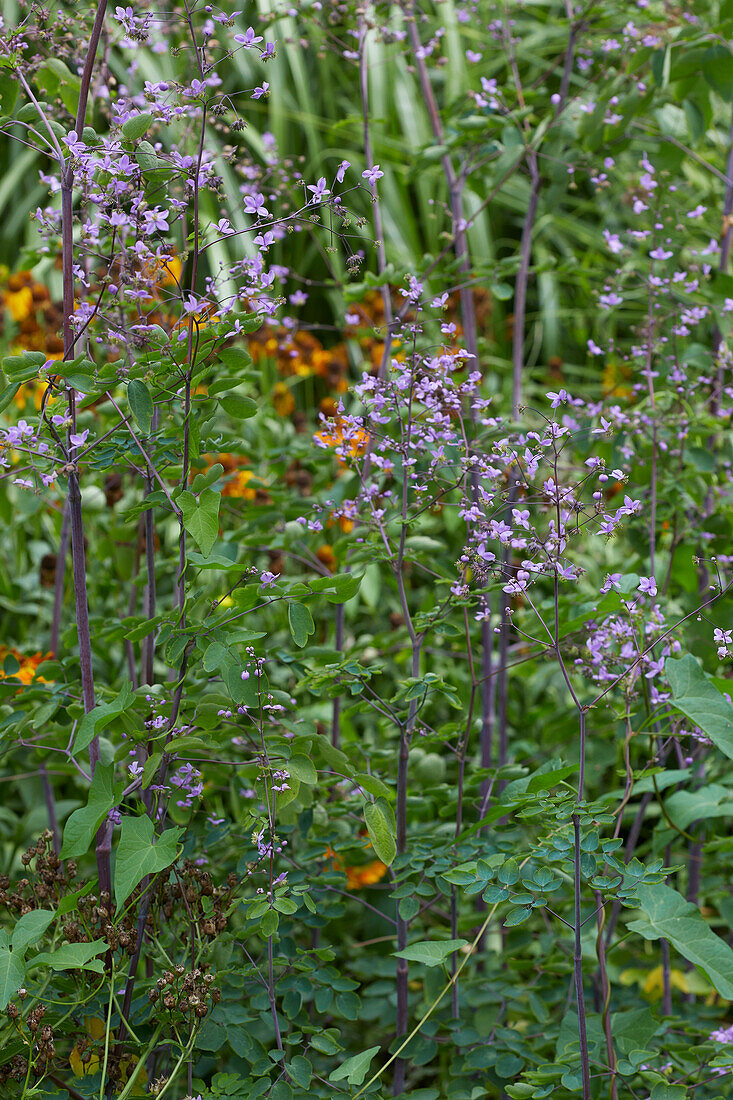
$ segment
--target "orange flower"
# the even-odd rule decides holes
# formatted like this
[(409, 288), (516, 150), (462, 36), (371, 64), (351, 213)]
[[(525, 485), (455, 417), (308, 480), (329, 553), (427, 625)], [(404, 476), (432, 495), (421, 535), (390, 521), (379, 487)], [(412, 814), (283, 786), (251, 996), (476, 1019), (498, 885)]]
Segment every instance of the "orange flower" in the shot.
[(290, 389), (286, 383), (280, 382), (275, 385), (272, 395), (273, 404), (278, 415), (282, 417), (288, 416), (294, 411), (295, 405), (295, 399)]
[(256, 499), (256, 490), (253, 488), (248, 488), (248, 483), (254, 475), (251, 470), (240, 470), (225, 485), (222, 491), (222, 495), (227, 497), (240, 498), (250, 501)]
[(337, 566), (337, 562), (335, 553), (330, 545), (324, 544), (317, 549), (316, 556), (321, 563), (326, 566), (331, 573), (335, 572)]
[[(36, 678), (38, 682), (46, 683), (51, 682), (41, 676), (36, 677), (36, 670), (41, 663), (52, 658), (53, 654), (49, 652), (44, 655), (39, 651), (31, 656), (25, 656), (16, 649), (10, 649), (4, 646), (0, 646), (0, 679), (12, 678), (20, 680), (23, 684), (28, 685)], [(14, 658), (19, 666), (18, 671), (5, 673), (3, 666), (7, 657)]]
[(333, 427), (324, 429), (314, 435), (316, 439), (326, 446), (336, 448), (339, 455), (355, 457), (364, 453), (368, 444), (369, 436), (363, 429), (348, 429), (341, 418), (336, 417)]
[[(374, 860), (362, 865), (344, 866), (343, 861), (330, 846), (326, 850), (326, 856), (331, 859), (334, 869), (341, 871), (346, 875), (348, 889), (354, 891), (362, 889), (367, 886), (374, 885), (384, 877), (388, 869), (386, 865), (379, 860)], [(371, 843), (367, 842), (366, 847), (371, 847)]]
[(332, 527), (336, 522), (343, 533), (349, 533), (353, 530), (354, 524), (353, 520), (343, 515), (336, 517), (331, 513), (327, 521), (327, 527)]
[(348, 866), (345, 868), (347, 879), (347, 885), (349, 889), (356, 890), (375, 884), (381, 880), (387, 872), (387, 866), (378, 859), (361, 866)]

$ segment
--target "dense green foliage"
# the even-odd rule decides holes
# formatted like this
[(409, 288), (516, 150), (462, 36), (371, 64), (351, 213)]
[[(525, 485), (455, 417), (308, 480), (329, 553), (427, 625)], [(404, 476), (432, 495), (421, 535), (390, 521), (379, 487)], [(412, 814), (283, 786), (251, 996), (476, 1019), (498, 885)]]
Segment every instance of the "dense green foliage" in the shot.
[(714, 1099), (725, 1097), (733, 1068), (733, 841), (733, 706), (730, 699), (731, 498), (733, 150), (733, 3), (719, 0), (687, 12), (659, 2), (359, 4), (344, 2), (202, 6), (178, 0), (167, 11), (67, 3), (50, 10), (4, 1), (0, 39), (0, 250), (3, 303), (0, 454), (0, 1097), (303, 1099), (307, 1097)]

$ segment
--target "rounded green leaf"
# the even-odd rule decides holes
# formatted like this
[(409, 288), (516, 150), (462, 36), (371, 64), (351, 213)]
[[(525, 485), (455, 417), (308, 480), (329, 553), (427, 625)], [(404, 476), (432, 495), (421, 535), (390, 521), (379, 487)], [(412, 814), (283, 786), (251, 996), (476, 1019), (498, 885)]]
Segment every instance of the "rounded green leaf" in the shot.
[(142, 113), (127, 120), (123, 125), (122, 130), (122, 134), (125, 139), (129, 141), (136, 141), (143, 137), (153, 122), (153, 116), (149, 113)]
[(298, 647), (302, 648), (306, 645), (309, 636), (315, 632), (315, 628), (311, 614), (308, 608), (304, 605), (294, 602), (290, 602), (288, 606), (288, 617), (291, 634), (295, 643)]
[(317, 772), (315, 767), (310, 759), (303, 755), (295, 755), (287, 762), (286, 767), (291, 776), (295, 777), (301, 782), (311, 785), (317, 784)]
[(402, 951), (393, 953), (396, 957), (401, 958), (430, 967), (441, 965), (452, 953), (468, 945), (465, 939), (452, 939), (443, 941), (421, 941), (410, 945)]
[(137, 379), (133, 379), (128, 385), (128, 399), (131, 410), (142, 431), (147, 434), (150, 430), (151, 422), (154, 410), (152, 398), (145, 383)]
[(257, 404), (252, 398), (236, 393), (228, 393), (218, 397), (219, 402), (226, 413), (234, 419), (238, 420), (251, 418), (257, 413)]
[(388, 866), (393, 862), (396, 855), (396, 843), (393, 828), (382, 806), (378, 803), (365, 803), (364, 810), (365, 821), (371, 842), (377, 857)]

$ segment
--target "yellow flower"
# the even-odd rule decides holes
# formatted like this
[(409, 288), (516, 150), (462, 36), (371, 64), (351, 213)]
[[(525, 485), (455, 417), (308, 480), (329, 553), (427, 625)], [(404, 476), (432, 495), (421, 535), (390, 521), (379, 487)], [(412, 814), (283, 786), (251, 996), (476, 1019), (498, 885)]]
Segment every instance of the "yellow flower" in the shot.
[[(643, 990), (646, 995), (654, 1000), (661, 999), (664, 987), (663, 978), (663, 970), (661, 964), (650, 971), (643, 986)], [(687, 977), (684, 973), (673, 968), (670, 972), (670, 984), (672, 988), (676, 988), (683, 992), (689, 992)]]
[[(98, 1041), (98, 1046), (84, 1036), (78, 1040), (71, 1052), (69, 1059), (70, 1067), (76, 1077), (95, 1074), (102, 1069), (104, 1056), (104, 1038), (106, 1034), (106, 1024), (104, 1020), (96, 1017), (85, 1017), (83, 1022), (86, 1034), (93, 1041)], [(122, 1083), (127, 1083), (139, 1060), (131, 1055), (121, 1058), (119, 1069)], [(146, 1068), (143, 1066), (137, 1076), (135, 1083), (129, 1095), (142, 1096), (148, 1095), (143, 1087), (148, 1080)]]
[(620, 365), (611, 361), (604, 368), (602, 379), (602, 391), (605, 396), (612, 396), (629, 400), (633, 395), (632, 389), (622, 383), (631, 378), (631, 369), (626, 365)]
[(11, 315), (16, 322), (20, 322), (26, 319), (33, 311), (33, 295), (29, 286), (24, 286), (16, 291), (7, 291), (4, 296), (4, 302)]

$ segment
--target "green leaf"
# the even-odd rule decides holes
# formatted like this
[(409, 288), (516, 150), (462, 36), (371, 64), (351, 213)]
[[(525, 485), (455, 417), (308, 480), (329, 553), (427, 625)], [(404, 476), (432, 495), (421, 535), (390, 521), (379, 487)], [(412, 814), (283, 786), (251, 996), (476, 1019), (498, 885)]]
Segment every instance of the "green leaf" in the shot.
[(659, 1021), (655, 1019), (649, 1008), (621, 1010), (612, 1015), (614, 1045), (618, 1046), (620, 1053), (627, 1056), (631, 1050), (646, 1049), (659, 1028)]
[(681, 1085), (673, 1085), (661, 1082), (654, 1085), (650, 1095), (650, 1100), (686, 1100), (688, 1093), (686, 1087)]
[(342, 1080), (347, 1080), (349, 1084), (359, 1086), (363, 1083), (372, 1061), (379, 1050), (380, 1046), (374, 1046), (361, 1053), (345, 1060), (339, 1067), (330, 1074), (328, 1079), (334, 1082)]
[(555, 786), (570, 775), (577, 771), (577, 765), (571, 764), (542, 773), (536, 773), (529, 778), (526, 789), (528, 793), (533, 793), (548, 790)]
[(441, 941), (420, 941), (410, 945), (402, 951), (393, 953), (394, 956), (431, 967), (442, 965), (448, 957), (456, 951), (466, 946), (468, 941), (460, 939)]
[(0, 413), (11, 404), (20, 388), (21, 383), (13, 383), (6, 387), (0, 394)]
[(148, 434), (150, 430), (154, 409), (152, 398), (148, 389), (144, 382), (138, 379), (133, 379), (128, 385), (127, 395), (131, 410), (143, 433)]
[(710, 784), (695, 791), (678, 791), (666, 800), (665, 806), (668, 814), (679, 828), (686, 829), (695, 821), (724, 816), (733, 816), (733, 789), (717, 784)]
[(358, 773), (354, 776), (354, 780), (363, 789), (375, 797), (383, 797), (387, 799), (392, 799), (394, 795), (390, 788), (381, 780), (374, 776), (363, 773)]
[(323, 592), (330, 603), (343, 603), (351, 599), (359, 590), (362, 578), (351, 574), (343, 574), (330, 577), (320, 577), (308, 582), (311, 590), (315, 592)]
[(706, 50), (702, 58), (701, 71), (704, 78), (717, 93), (725, 100), (729, 102), (733, 99), (733, 55), (728, 47), (719, 42)]
[(301, 782), (311, 786), (317, 783), (318, 778), (316, 769), (311, 760), (307, 757), (303, 755), (295, 755), (290, 758), (286, 765), (287, 770), (290, 774)]
[(206, 649), (203, 656), (202, 662), (204, 669), (208, 672), (217, 671), (228, 656), (231, 656), (229, 648), (217, 641), (213, 641)]
[(665, 938), (672, 944), (682, 957), (701, 969), (721, 996), (727, 1000), (733, 1000), (733, 949), (710, 929), (696, 906), (688, 902), (675, 890), (664, 885), (639, 886), (637, 891), (645, 919), (629, 921), (628, 928), (649, 940)]
[(121, 715), (135, 701), (131, 683), (127, 680), (116, 698), (109, 703), (97, 705), (85, 715), (81, 722), (74, 741), (73, 751), (77, 753), (88, 747), (96, 735), (109, 726), (113, 720)]
[(257, 413), (257, 404), (252, 398), (236, 393), (228, 393), (218, 397), (219, 402), (226, 413), (234, 419), (239, 420), (251, 418)]
[(143, 137), (153, 122), (153, 117), (151, 113), (142, 113), (127, 120), (122, 127), (122, 134), (125, 139), (129, 141), (136, 141)]
[(141, 779), (142, 789), (147, 789), (152, 782), (162, 761), (163, 752), (155, 752), (150, 754), (145, 763)]
[(3, 74), (0, 77), (0, 109), (4, 115), (10, 115), (16, 103), (19, 91), (19, 85), (18, 81), (7, 75)]
[(80, 77), (72, 72), (64, 62), (59, 58), (52, 56), (44, 60), (43, 67), (53, 72), (60, 82), (70, 84), (78, 89), (80, 86)]
[(103, 963), (95, 957), (106, 952), (109, 946), (106, 940), (99, 939), (89, 943), (68, 943), (51, 952), (45, 952), (35, 956), (26, 963), (28, 967), (37, 965), (50, 967), (53, 971), (58, 971), (82, 969), (92, 970), (101, 973), (103, 969)]
[(392, 864), (396, 855), (395, 833), (388, 815), (380, 802), (365, 802), (364, 807), (364, 815), (370, 840), (378, 859), (388, 866)]
[(697, 661), (690, 653), (679, 659), (668, 657), (665, 663), (665, 671), (669, 680), (675, 706), (701, 729), (726, 756), (733, 759), (733, 708), (723, 696), (707, 678)]
[(399, 900), (398, 908), (400, 917), (407, 922), (411, 920), (420, 912), (420, 901), (415, 897), (404, 897)]
[(158, 873), (168, 867), (176, 860), (178, 840), (183, 830), (177, 827), (167, 830), (155, 841), (153, 823), (147, 815), (123, 817), (120, 837), (117, 849), (114, 876), (114, 887), (118, 913), (133, 890), (141, 881), (145, 875)]
[(307, 643), (309, 636), (315, 632), (315, 628), (310, 611), (305, 605), (290, 601), (288, 607), (288, 617), (291, 634), (295, 643), (298, 647), (303, 648)]
[(328, 765), (335, 771), (347, 776), (353, 776), (353, 769), (349, 762), (348, 757), (339, 749), (332, 745), (329, 739), (325, 736), (319, 734), (313, 745), (319, 752), (324, 761)]
[(273, 909), (268, 909), (262, 917), (260, 923), (260, 932), (264, 938), (269, 938), (274, 935), (277, 931), (279, 923), (279, 914)]
[(13, 950), (22, 956), (29, 945), (38, 941), (55, 918), (56, 914), (53, 910), (36, 909), (29, 912), (20, 917), (13, 931), (11, 941)]
[(310, 1086), (312, 1074), (312, 1066), (309, 1060), (302, 1056), (295, 1055), (286, 1066), (290, 1076), (299, 1086), (306, 1089)]
[(192, 483), (192, 491), (196, 494), (209, 487), (224, 473), (224, 468), (222, 464), (217, 462), (212, 465), (206, 472), (197, 474)]
[(25, 968), (22, 955), (5, 948), (0, 948), (0, 1011), (4, 1010), (10, 1000), (16, 996), (18, 989), (22, 987), (25, 979)]
[(240, 347), (228, 347), (220, 350), (217, 354), (219, 360), (228, 368), (234, 370), (245, 370), (253, 365), (253, 361), (251, 355), (244, 349)]
[(142, 172), (156, 171), (160, 162), (153, 145), (149, 142), (141, 140), (135, 154), (135, 158)]
[(498, 869), (498, 877), (500, 882), (508, 886), (513, 885), (519, 880), (519, 869), (516, 859), (510, 858)]
[(179, 495), (177, 502), (183, 514), (183, 525), (186, 530), (195, 540), (205, 557), (209, 555), (218, 537), (219, 529), (219, 508), (221, 493), (209, 488), (201, 493), (198, 499), (189, 491), (185, 490)]
[(113, 777), (114, 766), (97, 764), (90, 788), (87, 805), (74, 811), (67, 820), (64, 830), (61, 858), (77, 858), (85, 854), (103, 818), (114, 804)]
[(522, 923), (528, 919), (532, 911), (530, 907), (522, 906), (511, 911), (505, 919), (504, 924), (505, 927), (510, 927), (518, 925)]

